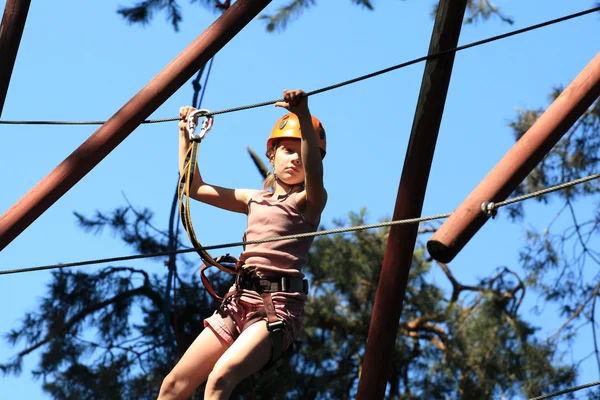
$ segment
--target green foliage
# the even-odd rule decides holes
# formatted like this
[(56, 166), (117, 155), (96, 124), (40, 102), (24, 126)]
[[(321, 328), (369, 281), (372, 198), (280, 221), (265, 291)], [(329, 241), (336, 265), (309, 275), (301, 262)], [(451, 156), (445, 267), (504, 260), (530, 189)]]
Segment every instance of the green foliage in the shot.
[[(530, 228), (526, 231), (526, 242), (520, 252), (520, 262), (525, 271), (527, 284), (538, 291), (545, 301), (556, 304), (560, 315), (566, 320), (551, 338), (555, 342), (575, 340), (577, 330), (585, 326), (591, 328), (593, 337), (597, 338), (595, 322), (596, 315), (595, 306), (600, 290), (600, 254), (596, 250), (596, 240), (600, 225), (600, 210), (597, 205), (578, 207), (579, 202), (597, 199), (600, 188), (598, 181), (590, 181), (536, 198), (540, 202), (548, 205), (552, 199), (560, 206), (555, 216), (549, 215), (547, 227), (541, 230)], [(600, 101), (596, 101), (573, 125), (544, 158), (530, 173), (512, 195), (516, 196), (597, 173), (600, 166)], [(543, 113), (543, 109), (525, 110), (518, 109), (516, 117), (509, 125), (513, 130), (516, 141), (522, 137)], [(510, 207), (510, 218), (523, 219), (525, 212), (522, 203)], [(549, 96), (551, 101), (555, 100), (565, 88), (555, 87)], [(599, 354), (595, 339), (593, 353)], [(600, 371), (600, 358), (596, 357), (597, 363)], [(584, 320), (583, 324), (575, 322)]]
[(498, 17), (504, 22), (512, 25), (514, 21), (512, 18), (505, 16), (495, 4), (488, 0), (469, 0), (467, 3), (467, 11), (468, 15), (464, 22), (467, 24), (477, 23), (480, 20), (487, 20), (494, 16)]
[[(105, 399), (154, 398), (162, 380), (173, 366), (170, 352), (171, 346), (163, 318), (165, 303), (165, 273), (150, 275), (144, 270), (129, 266), (110, 266), (93, 273), (61, 269), (54, 272), (46, 294), (40, 301), (39, 307), (25, 315), (19, 327), (9, 332), (5, 337), (13, 345), (23, 344), (24, 348), (0, 368), (5, 373), (20, 374), (23, 358), (38, 349), (41, 353), (41, 359), (33, 376), (43, 378), (43, 389), (56, 399), (90, 398)], [(168, 234), (153, 227), (149, 210), (138, 212), (130, 207), (122, 207), (108, 214), (98, 213), (90, 220), (76, 213), (79, 222), (84, 230), (99, 232), (107, 228), (136, 251), (146, 254), (168, 249)], [(180, 276), (176, 274), (177, 287), (169, 329), (174, 333), (176, 353), (181, 355), (203, 328), (203, 319), (211, 315), (216, 305), (204, 290), (196, 274)], [(232, 282), (218, 275), (213, 281), (217, 290), (223, 291)], [(192, 264), (181, 258), (180, 262), (189, 268)]]
[[(128, 23), (135, 24), (148, 25), (156, 13), (165, 12), (167, 16), (167, 20), (171, 23), (176, 32), (179, 30), (179, 24), (183, 19), (180, 6), (176, 0), (143, 0), (130, 7), (126, 7), (122, 6), (117, 9), (117, 13), (121, 15)], [(207, 8), (215, 10), (215, 3), (213, 0), (190, 0), (190, 3), (197, 3)]]
[[(135, 24), (148, 25), (156, 13), (162, 12), (166, 13), (167, 19), (177, 31), (182, 20), (181, 7), (176, 0), (144, 0), (132, 6), (120, 6), (117, 11), (128, 23)], [(288, 0), (282, 5), (278, 6), (273, 13), (262, 14), (258, 18), (265, 22), (267, 32), (283, 32), (291, 22), (299, 17), (308, 9), (317, 6), (317, 0)], [(468, 0), (467, 5), (467, 14), (464, 23), (475, 23), (481, 20), (487, 20), (494, 16), (498, 17), (505, 23), (513, 24), (512, 18), (505, 16), (495, 4), (488, 0)], [(210, 0), (190, 0), (190, 3), (196, 3), (214, 12), (224, 11), (231, 4), (230, 0), (222, 2)], [(370, 11), (375, 9), (373, 0), (350, 0), (355, 5)], [(434, 2), (432, 14), (435, 18), (438, 2)]]
[[(561, 211), (570, 210), (573, 224), (561, 233), (530, 231), (520, 259), (527, 274), (523, 280), (509, 268), (500, 268), (495, 275), (469, 285), (458, 282), (447, 265), (429, 260), (420, 241), (415, 251), (394, 351), (387, 356), (392, 357), (392, 370), (387, 378), (389, 399), (509, 398), (520, 394), (530, 398), (574, 385), (577, 367), (563, 360), (557, 349), (560, 338), (573, 339), (576, 332), (573, 322), (584, 318), (594, 330), (595, 303), (600, 290), (600, 278), (597, 268), (590, 274), (588, 263), (600, 264), (600, 257), (589, 243), (599, 227), (599, 209), (584, 223), (577, 221), (574, 202), (598, 192), (598, 184), (593, 182), (541, 198), (544, 202), (552, 196), (566, 203)], [(24, 358), (37, 350), (41, 357), (33, 376), (42, 378), (43, 389), (53, 398), (154, 399), (163, 378), (203, 328), (203, 322), (217, 306), (200, 285), (195, 261), (179, 257), (164, 263), (174, 267), (175, 292), (167, 292), (167, 271), (151, 275), (138, 266), (109, 266), (92, 273), (68, 270), (55, 271), (37, 310), (26, 313), (18, 327), (5, 334), (7, 343), (22, 348), (0, 368), (4, 374), (20, 374)], [(294, 350), (280, 368), (262, 372), (242, 383), (233, 397), (240, 399), (353, 398), (356, 393), (388, 230), (382, 229), (319, 237), (315, 240), (306, 272), (311, 279), (311, 294), (306, 309), (305, 326)], [(597, 171), (599, 155), (600, 104), (596, 102), (520, 186), (515, 195), (539, 189)], [(147, 254), (183, 247), (172, 231), (155, 227), (150, 210), (136, 211), (131, 205), (88, 218), (76, 213), (79, 224), (86, 231), (99, 234), (107, 229), (136, 252)], [(527, 287), (540, 291), (546, 301), (559, 303), (565, 323), (548, 341), (537, 338), (535, 328), (520, 316), (520, 307)], [(122, 7), (118, 12), (131, 23), (148, 24), (156, 13), (165, 12), (176, 30), (182, 19), (176, 0), (145, 0), (132, 7)], [(281, 29), (317, 0), (293, 1), (273, 15), (263, 15), (268, 31)], [(511, 23), (490, 0), (469, 1), (467, 23), (496, 16)], [(518, 140), (541, 115), (541, 110), (520, 110), (511, 125)], [(212, 275), (214, 287), (221, 293), (231, 284), (230, 276)], [(365, 210), (348, 216), (350, 225), (365, 224)], [(191, 1), (210, 8), (224, 4), (203, 0)], [(525, 213), (519, 205), (510, 210), (515, 219)], [(353, 0), (356, 4), (372, 10), (372, 2)], [(169, 319), (165, 321), (165, 303), (172, 301)], [(600, 393), (595, 389), (588, 392), (589, 399)], [(431, 227), (423, 227), (422, 234), (436, 230)], [(557, 87), (551, 95), (555, 99), (561, 89)], [(333, 221), (337, 227), (348, 223)], [(201, 387), (196, 398), (203, 398)]]
[[(94, 273), (68, 270), (56, 270), (37, 311), (27, 313), (19, 326), (7, 335), (8, 342), (24, 348), (2, 367), (5, 373), (18, 374), (24, 357), (38, 349), (42, 356), (34, 375), (43, 378), (43, 388), (53, 398), (154, 399), (162, 380), (172, 367), (168, 329), (173, 330), (178, 355), (182, 354), (202, 329), (202, 320), (212, 314), (216, 305), (199, 284), (195, 264), (180, 257), (176, 292), (169, 326), (164, 326), (165, 272), (151, 276), (139, 267), (105, 267)], [(561, 362), (552, 343), (534, 339), (535, 329), (517, 315), (526, 288), (517, 275), (506, 268), (474, 285), (463, 285), (456, 280), (447, 266), (426, 259), (424, 247), (420, 244), (415, 252), (394, 352), (390, 355), (393, 367), (388, 379), (390, 399), (447, 398), (479, 399), (522, 394), (531, 396), (565, 387), (574, 381), (575, 367)], [(355, 397), (388, 232), (387, 228), (319, 237), (314, 242), (306, 272), (311, 279), (311, 293), (306, 309), (305, 325), (294, 351), (280, 368), (264, 371), (245, 381), (238, 389), (234, 398), (251, 399), (289, 398), (320, 398), (349, 399)], [(77, 214), (82, 228), (98, 232), (107, 228), (134, 249), (152, 252), (167, 247), (167, 234), (153, 226), (150, 211), (137, 212), (129, 206), (108, 214), (98, 213), (91, 220)], [(218, 291), (223, 292), (230, 283), (228, 277), (212, 276)], [(349, 214), (350, 225), (361, 225), (366, 222), (364, 209), (360, 214)], [(441, 275), (446, 283), (435, 283)], [(334, 221), (337, 227), (349, 222)], [(201, 387), (196, 398), (201, 398)]]

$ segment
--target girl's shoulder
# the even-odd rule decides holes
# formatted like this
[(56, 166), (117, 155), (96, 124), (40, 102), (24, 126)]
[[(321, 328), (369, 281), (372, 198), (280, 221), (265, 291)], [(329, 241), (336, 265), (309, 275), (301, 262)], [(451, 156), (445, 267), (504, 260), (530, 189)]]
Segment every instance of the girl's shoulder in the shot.
[(247, 189), (246, 191), (247, 203), (251, 203), (249, 202), (253, 200), (255, 201), (266, 196), (270, 194), (271, 193), (266, 190), (252, 189)]

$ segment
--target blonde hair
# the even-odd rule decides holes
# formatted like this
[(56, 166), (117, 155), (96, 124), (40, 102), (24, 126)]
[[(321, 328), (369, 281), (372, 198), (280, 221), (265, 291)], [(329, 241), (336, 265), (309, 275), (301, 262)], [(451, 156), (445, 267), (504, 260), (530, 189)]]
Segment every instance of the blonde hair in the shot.
[(269, 190), (274, 191), (275, 182), (275, 178), (274, 173), (270, 172), (265, 179), (263, 189), (265, 190)]
[[(271, 189), (269, 190), (274, 191), (275, 187), (275, 176), (274, 171), (270, 171), (264, 180), (264, 184), (263, 189), (266, 190)], [(266, 157), (270, 160), (274, 158), (276, 150), (279, 144), (279, 140), (274, 140), (270, 149), (268, 149), (266, 153)]]

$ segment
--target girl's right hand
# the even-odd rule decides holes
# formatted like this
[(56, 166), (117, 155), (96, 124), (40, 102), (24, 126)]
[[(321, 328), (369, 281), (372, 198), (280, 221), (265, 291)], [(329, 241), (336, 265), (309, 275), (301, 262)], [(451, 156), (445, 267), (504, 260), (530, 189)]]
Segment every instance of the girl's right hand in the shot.
[(185, 107), (180, 107), (179, 113), (180, 115), (180, 119), (178, 124), (180, 133), (185, 133), (188, 121), (189, 114), (196, 110), (195, 109), (195, 108), (191, 106), (183, 106)]

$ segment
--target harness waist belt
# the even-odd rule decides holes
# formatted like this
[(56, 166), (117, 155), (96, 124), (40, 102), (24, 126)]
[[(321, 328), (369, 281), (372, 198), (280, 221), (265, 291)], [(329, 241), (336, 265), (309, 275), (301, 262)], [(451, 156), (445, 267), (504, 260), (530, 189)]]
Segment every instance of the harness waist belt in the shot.
[(309, 289), (308, 280), (300, 278), (281, 277), (266, 279), (268, 278), (255, 278), (244, 276), (240, 276), (239, 285), (242, 289), (254, 290), (260, 293), (285, 292), (299, 292), (307, 294)]

